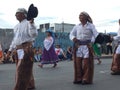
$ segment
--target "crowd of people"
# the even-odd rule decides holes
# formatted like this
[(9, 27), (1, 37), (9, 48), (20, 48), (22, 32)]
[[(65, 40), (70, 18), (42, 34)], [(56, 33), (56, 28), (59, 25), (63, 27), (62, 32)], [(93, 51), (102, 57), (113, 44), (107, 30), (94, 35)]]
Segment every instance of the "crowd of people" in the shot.
[[(58, 61), (62, 61), (66, 60), (71, 61), (73, 60), (73, 54), (72, 56), (73, 53), (72, 46), (68, 46), (67, 50), (63, 50), (60, 46), (61, 45), (57, 45), (54, 47), (55, 51), (56, 56), (57, 54), (58, 60)], [(7, 57), (7, 55), (8, 49), (3, 50), (5, 51), (0, 50), (0, 62), (1, 64), (14, 63), (16, 62), (15, 57), (15, 52), (12, 52), (10, 55), (10, 57)], [(44, 49), (40, 47), (36, 48), (35, 47), (33, 48), (34, 54), (34, 62), (41, 62), (42, 58), (43, 54), (42, 56)]]
[[(46, 36), (43, 42), (44, 46), (43, 49), (40, 47), (36, 49), (35, 47), (33, 48), (32, 44), (37, 36), (38, 35), (36, 27), (34, 22), (34, 18), (33, 16), (27, 17), (28, 16), (28, 12), (23, 8), (19, 8), (15, 13), (16, 19), (20, 22), (15, 26), (14, 31), (14, 37), (11, 43), (10, 48), (2, 52), (2, 48), (0, 45), (0, 60), (4, 55), (4, 60), (6, 60), (2, 62), (5, 63), (7, 59), (8, 59), (12, 58), (12, 62), (16, 62), (16, 68), (15, 83), (14, 90), (24, 90), (35, 89), (35, 82), (33, 72), (33, 65), (34, 61), (39, 62), (38, 66), (42, 68), (46, 64), (53, 64), (53, 68), (55, 68), (56, 67), (58, 62), (62, 60), (73, 60), (74, 66), (74, 78), (73, 83), (76, 84), (80, 84), (84, 85), (93, 83), (94, 69), (94, 55), (96, 55), (98, 60), (98, 64), (102, 63), (101, 62), (100, 60), (101, 54), (96, 45), (99, 44), (99, 38), (102, 38), (95, 27), (93, 23), (92, 19), (88, 13), (86, 12), (81, 12), (79, 15), (79, 19), (80, 23), (75, 26), (74, 26), (69, 35), (69, 39), (74, 42), (73, 46), (68, 46), (67, 50), (65, 51), (63, 50), (59, 44), (54, 47), (54, 33), (50, 30), (46, 30)], [(120, 29), (117, 36), (110, 38), (111, 41), (117, 40), (118, 44), (115, 49), (113, 56), (113, 61), (111, 67), (112, 75), (120, 75), (120, 59), (119, 61), (120, 53), (120, 44), (119, 46), (120, 40)], [(93, 43), (92, 40), (93, 36), (95, 40)], [(32, 9), (33, 7), (35, 11), (35, 7), (32, 4)], [(120, 21), (119, 19), (119, 23), (120, 25)]]

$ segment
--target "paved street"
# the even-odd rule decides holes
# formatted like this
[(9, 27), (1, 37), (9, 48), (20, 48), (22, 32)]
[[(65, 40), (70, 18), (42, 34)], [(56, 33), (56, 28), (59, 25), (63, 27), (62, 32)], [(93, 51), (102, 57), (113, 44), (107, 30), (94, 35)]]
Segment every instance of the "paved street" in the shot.
[[(63, 61), (59, 62), (57, 67), (56, 68), (52, 68), (52, 65), (45, 65), (42, 69), (38, 67), (37, 68), (38, 63), (34, 63), (34, 73), (36, 88), (35, 90), (119, 90), (120, 88), (120, 76), (114, 76), (110, 75), (110, 68), (112, 59), (110, 58), (104, 58), (100, 60), (102, 60), (102, 64), (101, 65), (97, 65), (97, 61), (95, 59), (95, 64), (94, 79), (94, 83), (91, 85), (75, 85), (71, 82), (73, 82), (73, 62), (71, 61)], [(0, 90), (13, 90), (13, 89), (15, 82), (14, 75), (15, 77), (15, 64), (0, 64)]]

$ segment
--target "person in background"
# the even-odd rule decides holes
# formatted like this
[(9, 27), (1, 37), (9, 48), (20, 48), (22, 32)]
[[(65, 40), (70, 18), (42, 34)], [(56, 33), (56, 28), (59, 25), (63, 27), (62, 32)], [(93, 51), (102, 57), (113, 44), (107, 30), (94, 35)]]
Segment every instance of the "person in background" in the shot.
[(119, 28), (117, 36), (114, 36), (112, 39), (112, 40), (117, 42), (118, 44), (115, 48), (113, 55), (113, 58), (111, 68), (111, 72), (112, 70), (111, 75), (120, 75), (120, 18), (119, 20)]
[(101, 64), (102, 61), (100, 60), (101, 56), (100, 46), (99, 48), (99, 46), (101, 45), (96, 43), (92, 45), (94, 51), (95, 59), (97, 59), (98, 63), (97, 62), (98, 65)]
[(3, 55), (3, 61), (2, 61), (4, 64), (9, 63), (11, 63), (11, 53), (9, 58), (8, 56), (7, 58), (7, 55), (8, 49), (5, 49)]
[(79, 15), (79, 19), (81, 23), (80, 23), (73, 27), (72, 32), (71, 30), (69, 37), (70, 35), (70, 41), (71, 39), (74, 43), (73, 49), (74, 69), (74, 79), (73, 83), (76, 84), (83, 84), (81, 85), (92, 84), (93, 82), (94, 66), (93, 49), (91, 43), (92, 37), (96, 38), (99, 34), (96, 29), (93, 23), (91, 18), (88, 13), (83, 11)]
[(58, 56), (59, 60), (65, 60), (66, 58), (66, 56), (63, 50), (60, 46), (59, 44), (57, 45), (56, 46), (55, 51)]
[(16, 49), (15, 49), (11, 51), (13, 52), (11, 54), (12, 62), (13, 64), (14, 62), (17, 66), (18, 60)]
[(66, 54), (67, 60), (72, 60), (72, 57), (73, 51), (71, 46), (68, 46)]
[(3, 53), (1, 43), (0, 44), (0, 63), (2, 63), (3, 59)]
[(43, 51), (41, 47), (38, 47), (38, 54), (41, 62), (41, 60)]
[(43, 65), (46, 64), (54, 64), (53, 67), (54, 68), (57, 66), (58, 58), (57, 54), (55, 53), (54, 42), (54, 36), (53, 32), (49, 29), (47, 30), (46, 30), (45, 34), (46, 32), (46, 36), (43, 43), (44, 44), (44, 48), (42, 53), (41, 58), (40, 64), (37, 65), (42, 68), (43, 68)]
[(7, 54), (8, 58), (9, 56), (13, 50), (16, 50), (17, 56), (16, 61), (17, 59), (16, 68), (15, 85), (14, 90), (26, 90), (33, 89), (35, 88), (35, 84), (33, 74), (33, 64), (34, 54), (32, 46), (32, 43), (35, 39), (38, 34), (36, 27), (34, 23), (34, 19), (32, 17), (32, 19), (28, 21), (27, 18), (27, 13), (29, 13), (25, 10), (27, 9), (22, 8), (18, 8), (15, 14), (16, 18), (19, 22), (14, 28), (14, 37), (11, 44), (8, 52)]
[(36, 62), (40, 62), (41, 60), (42, 50), (43, 49), (39, 47), (38, 49), (35, 49), (35, 52), (34, 57)]
[[(112, 46), (112, 40), (110, 41), (106, 44), (107, 48), (107, 53), (105, 54), (110, 54), (108, 53), (112, 54), (113, 53)], [(109, 36), (111, 37), (110, 34)]]

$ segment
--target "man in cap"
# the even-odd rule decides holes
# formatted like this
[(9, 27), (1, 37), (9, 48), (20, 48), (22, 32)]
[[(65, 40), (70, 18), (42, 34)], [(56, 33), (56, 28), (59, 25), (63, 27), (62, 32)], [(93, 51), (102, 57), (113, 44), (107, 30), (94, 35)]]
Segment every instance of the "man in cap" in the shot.
[(70, 35), (70, 38), (74, 43), (73, 51), (74, 55), (73, 53), (74, 59), (74, 82), (72, 83), (77, 84), (84, 84), (82, 85), (88, 84), (92, 84), (93, 80), (94, 65), (93, 60), (93, 50), (91, 45), (92, 39), (92, 37), (96, 38), (98, 35), (98, 33), (95, 27), (92, 23), (92, 19), (91, 18), (87, 12), (81, 12), (79, 16), (79, 19), (81, 23), (80, 23), (77, 25), (73, 27), (72, 32), (71, 30), (69, 37)]
[(11, 52), (14, 50), (16, 50), (16, 57), (17, 61), (16, 68), (16, 76), (15, 78), (16, 82), (14, 90), (23, 90), (34, 89), (35, 87), (33, 74), (32, 70), (33, 66), (33, 62), (34, 54), (32, 48), (32, 43), (36, 37), (38, 33), (37, 34), (37, 30), (34, 24), (34, 19), (29, 20), (29, 21), (25, 18), (27, 18), (27, 11), (23, 8), (19, 8), (16, 12), (15, 17), (16, 15), (16, 17), (19, 22), (15, 27), (14, 30), (14, 37), (11, 44), (9, 49), (8, 56), (10, 55), (10, 51)]

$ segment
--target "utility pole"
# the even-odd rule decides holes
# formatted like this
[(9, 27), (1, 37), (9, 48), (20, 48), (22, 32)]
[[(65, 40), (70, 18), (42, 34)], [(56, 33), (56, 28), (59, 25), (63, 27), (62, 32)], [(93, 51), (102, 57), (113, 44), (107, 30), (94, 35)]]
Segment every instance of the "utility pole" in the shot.
[(64, 32), (64, 21), (62, 21), (62, 32)]
[(104, 32), (106, 35), (106, 30)]

